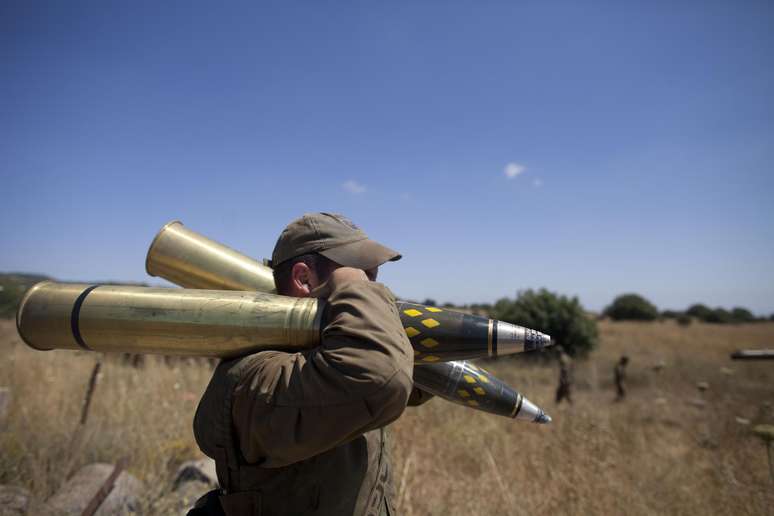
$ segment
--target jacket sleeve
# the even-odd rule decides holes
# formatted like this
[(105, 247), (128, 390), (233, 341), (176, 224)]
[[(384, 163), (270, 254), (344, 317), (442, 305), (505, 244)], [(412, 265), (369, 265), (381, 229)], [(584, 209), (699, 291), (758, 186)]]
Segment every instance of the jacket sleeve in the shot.
[(321, 345), (315, 349), (297, 353), (266, 351), (249, 356), (233, 393), (232, 416), (237, 442), (244, 457), (249, 463), (258, 463), (265, 467), (280, 467), (314, 456), (352, 439), (367, 431), (386, 425), (399, 417), (405, 408), (412, 386), (413, 351), (401, 323), (392, 293), (382, 284), (362, 281), (346, 283), (333, 292), (328, 299), (326, 319), (328, 323), (322, 332)]

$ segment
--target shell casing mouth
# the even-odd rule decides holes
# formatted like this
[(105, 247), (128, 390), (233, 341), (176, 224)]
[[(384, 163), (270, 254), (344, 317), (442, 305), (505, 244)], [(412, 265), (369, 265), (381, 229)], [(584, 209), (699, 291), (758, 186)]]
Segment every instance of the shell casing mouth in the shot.
[(261, 263), (226, 246), (188, 229), (180, 221), (176, 220), (165, 224), (154, 238), (147, 252), (145, 265), (147, 273), (152, 276), (161, 277), (184, 288), (219, 290), (254, 291), (276, 293), (272, 270)]

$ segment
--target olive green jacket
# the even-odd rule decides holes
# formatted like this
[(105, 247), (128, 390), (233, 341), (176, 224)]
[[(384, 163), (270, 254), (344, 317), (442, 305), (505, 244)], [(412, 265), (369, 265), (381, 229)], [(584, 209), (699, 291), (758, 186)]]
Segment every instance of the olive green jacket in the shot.
[(329, 295), (320, 346), (312, 350), (296, 353), (266, 351), (221, 363), (215, 371), (198, 407), (194, 423), (195, 437), (202, 451), (215, 460), (222, 493), (220, 501), (226, 514), (271, 516), (289, 514), (348, 515), (393, 514), (390, 467), (386, 451), (384, 426), (398, 418), (404, 410), (412, 389), (413, 351), (400, 321), (391, 292), (381, 284), (363, 281), (344, 284)]

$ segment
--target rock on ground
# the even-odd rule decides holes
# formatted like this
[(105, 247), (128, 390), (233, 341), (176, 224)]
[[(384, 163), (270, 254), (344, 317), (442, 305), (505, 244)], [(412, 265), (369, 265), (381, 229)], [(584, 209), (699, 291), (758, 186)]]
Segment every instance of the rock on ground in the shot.
[(184, 514), (193, 507), (194, 503), (202, 496), (214, 487), (208, 483), (196, 480), (192, 480), (182, 484), (175, 490), (169, 493), (153, 504), (151, 511), (152, 514)]
[[(82, 468), (66, 482), (61, 487), (48, 501), (48, 505), (68, 515), (80, 515), (116, 467), (112, 464), (98, 463), (93, 463)], [(141, 481), (126, 471), (122, 471), (116, 480), (113, 489), (97, 510), (96, 516), (106, 516), (133, 512), (138, 509), (145, 488)]]
[(153, 514), (185, 514), (199, 498), (211, 490), (218, 487), (215, 463), (212, 459), (205, 458), (185, 462), (179, 467), (172, 483), (172, 491), (153, 504), (152, 510)]
[(211, 488), (217, 487), (218, 483), (215, 462), (209, 458), (184, 462), (178, 469), (173, 485), (175, 490), (179, 488), (184, 483), (191, 481), (197, 481), (206, 483), (212, 486)]
[(4, 485), (0, 485), (0, 516), (13, 516), (26, 514), (30, 504), (30, 493), (25, 489), (19, 487)]

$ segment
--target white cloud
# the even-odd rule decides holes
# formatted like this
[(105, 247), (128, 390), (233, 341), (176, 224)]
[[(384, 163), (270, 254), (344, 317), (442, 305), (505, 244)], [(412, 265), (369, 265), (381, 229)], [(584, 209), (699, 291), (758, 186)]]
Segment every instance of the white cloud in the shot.
[(348, 180), (342, 184), (343, 189), (351, 194), (358, 195), (364, 193), (367, 189), (365, 186), (353, 180)]
[(537, 188), (541, 187), (543, 185), (543, 181), (541, 179), (537, 178), (534, 178), (532, 182), (533, 186)]
[(505, 166), (504, 171), (505, 176), (509, 179), (512, 179), (523, 173), (526, 169), (525, 166), (514, 162), (510, 162)]

